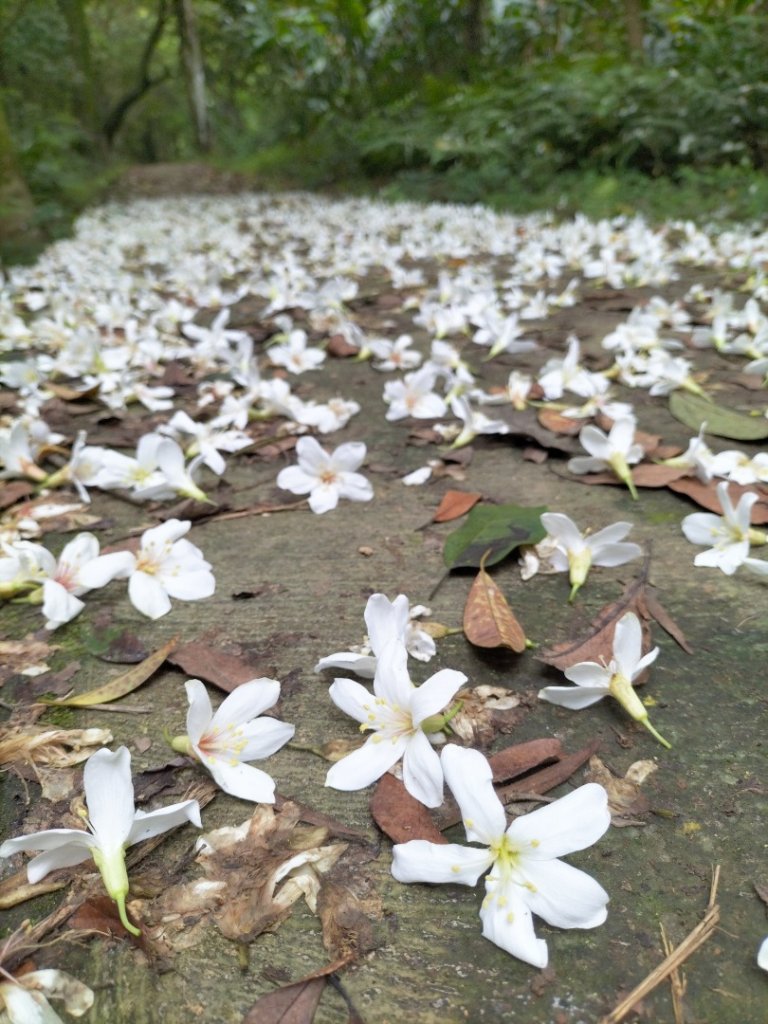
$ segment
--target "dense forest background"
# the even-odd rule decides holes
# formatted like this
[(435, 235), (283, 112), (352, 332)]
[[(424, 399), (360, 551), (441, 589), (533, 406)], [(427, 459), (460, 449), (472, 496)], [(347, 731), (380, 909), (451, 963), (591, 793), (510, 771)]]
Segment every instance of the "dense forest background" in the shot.
[(652, 216), (756, 217), (768, 206), (768, 1), (735, 0), (265, 0), (0, 0), (0, 233), (51, 238), (64, 231), (75, 211), (104, 192), (127, 164), (205, 160), (266, 185), (376, 189), (390, 196), (473, 202), (524, 211), (542, 207), (599, 215), (640, 210)]

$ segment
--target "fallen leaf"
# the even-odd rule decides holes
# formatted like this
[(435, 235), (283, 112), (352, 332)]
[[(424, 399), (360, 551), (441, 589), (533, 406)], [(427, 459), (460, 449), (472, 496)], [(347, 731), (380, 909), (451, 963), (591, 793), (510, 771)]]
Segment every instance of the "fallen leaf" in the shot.
[(465, 636), (471, 644), (484, 648), (507, 647), (519, 654), (526, 649), (526, 638), (523, 630), (502, 592), (484, 568), (486, 556), (481, 559), (480, 570), (473, 583), (468, 596), (464, 611), (463, 623)]
[(217, 634), (215, 643), (213, 634), (208, 634), (198, 640), (177, 647), (169, 657), (169, 661), (191, 675), (215, 685), (226, 692), (231, 692), (241, 684), (269, 673), (252, 658), (242, 654), (232, 654), (223, 647), (227, 640)]
[(48, 726), (26, 725), (15, 725), (11, 722), (0, 725), (0, 765), (25, 763), (59, 769), (70, 767), (85, 760), (98, 749), (111, 743), (113, 738), (111, 731), (99, 728), (79, 729), (61, 729)]
[(338, 961), (300, 980), (268, 993), (257, 1000), (243, 1018), (242, 1024), (311, 1024), (328, 977), (345, 966), (345, 961)]
[[(687, 469), (652, 463), (641, 463), (631, 467), (632, 479), (636, 486), (646, 488), (658, 488), (669, 486), (675, 481), (686, 477)], [(569, 476), (568, 479), (573, 479), (580, 483), (588, 485), (603, 485), (626, 486), (615, 474), (607, 472), (595, 473)]]
[[(672, 491), (686, 495), (702, 507), (718, 514), (722, 514), (722, 509), (716, 490), (717, 483), (713, 481), (709, 484), (704, 484), (695, 477), (686, 476), (670, 482), (669, 486)], [(758, 486), (744, 486), (730, 483), (728, 488), (729, 496), (735, 505), (744, 493), (758, 493), (758, 501), (752, 506), (750, 521), (752, 526), (768, 524), (768, 490)]]
[(121, 923), (115, 902), (108, 896), (95, 895), (82, 902), (69, 919), (68, 926), (75, 930), (93, 931), (106, 936), (115, 936), (125, 939), (134, 939)]
[(0, 640), (0, 685), (16, 674), (40, 675), (39, 669), (47, 671), (46, 659), (55, 651), (59, 649), (59, 645), (52, 645), (37, 635), (30, 633), (21, 640), (16, 641)]
[(513, 731), (519, 724), (526, 711), (521, 707), (522, 701), (520, 696), (507, 688), (482, 685), (477, 687), (459, 691), (455, 698), (461, 706), (457, 714), (450, 720), (450, 731), (468, 745), (489, 747), (498, 735)]
[(116, 677), (102, 686), (90, 691), (67, 698), (41, 699), (41, 702), (55, 706), (80, 707), (93, 707), (110, 703), (134, 691), (153, 675), (177, 645), (177, 638), (173, 638), (135, 667)]
[(744, 441), (756, 441), (768, 438), (768, 421), (762, 416), (752, 417), (718, 405), (708, 399), (684, 391), (678, 390), (672, 392), (669, 399), (669, 409), (673, 416), (696, 432), (705, 424), (706, 433), (725, 438)]
[(146, 659), (149, 653), (138, 637), (129, 630), (116, 627), (107, 626), (100, 628), (95, 628), (86, 636), (85, 643), (87, 651), (102, 660), (110, 663), (127, 664), (136, 664)]
[(583, 420), (566, 416), (554, 409), (544, 407), (539, 409), (537, 414), (538, 422), (547, 429), (554, 433), (570, 436), (578, 435), (584, 424)]
[(444, 495), (433, 517), (433, 522), (439, 523), (451, 521), (461, 517), (473, 508), (482, 498), (482, 494), (474, 492), (467, 492), (455, 490), (448, 490)]
[(549, 456), (548, 452), (541, 448), (533, 446), (529, 446), (524, 448), (521, 454), (524, 460), (538, 464), (542, 464), (548, 460)]
[(547, 534), (541, 522), (541, 515), (547, 510), (545, 506), (537, 507), (524, 507), (511, 504), (500, 505), (478, 505), (471, 510), (465, 523), (446, 538), (444, 549), (444, 562), (449, 569), (462, 568), (478, 568), (483, 560), (490, 566), (506, 558), (517, 546), (537, 544)]
[(28, 481), (23, 481), (19, 480), (3, 484), (0, 488), (0, 510), (8, 508), (24, 498), (34, 493), (35, 485)]
[(321, 922), (325, 949), (331, 957), (351, 963), (385, 943), (390, 938), (382, 931), (381, 922), (385, 919), (382, 902), (365, 867), (366, 861), (359, 848), (348, 850), (322, 878), (317, 903), (318, 914)]
[(683, 632), (671, 616), (662, 605), (651, 588), (646, 588), (643, 597), (645, 608), (650, 615), (685, 652), (692, 655), (694, 653)]
[(509, 431), (505, 436), (510, 439), (518, 438), (527, 441), (531, 440), (535, 441), (542, 447), (548, 450), (553, 450), (573, 455), (579, 454), (581, 447), (576, 437), (550, 430), (543, 426), (538, 420), (535, 409), (528, 409), (521, 411), (515, 410), (511, 407), (499, 406), (494, 413), (507, 423)]
[(616, 776), (597, 755), (590, 758), (587, 779), (603, 786), (608, 794), (608, 802), (613, 824), (619, 827), (630, 824), (638, 824), (635, 820), (647, 814), (651, 808), (647, 797), (639, 790), (642, 784), (658, 767), (653, 761), (639, 761), (630, 766), (624, 778)]
[(552, 760), (559, 760), (562, 756), (562, 746), (559, 740), (555, 738), (543, 738), (514, 745), (492, 755), (488, 760), (492, 770), (494, 783), (498, 784), (517, 777)]
[(402, 843), (414, 839), (424, 839), (434, 843), (443, 844), (447, 842), (435, 824), (427, 808), (407, 792), (403, 783), (389, 773), (385, 773), (379, 781), (371, 797), (370, 806), (371, 813), (377, 825), (394, 843)]
[(340, 334), (335, 334), (330, 336), (326, 345), (326, 352), (330, 355), (337, 358), (347, 358), (357, 356), (360, 352), (360, 348), (348, 342), (344, 335)]

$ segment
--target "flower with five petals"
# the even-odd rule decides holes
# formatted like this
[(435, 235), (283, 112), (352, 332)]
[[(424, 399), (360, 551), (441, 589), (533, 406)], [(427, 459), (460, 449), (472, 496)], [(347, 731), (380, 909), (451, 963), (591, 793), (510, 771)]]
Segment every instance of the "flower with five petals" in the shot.
[(313, 512), (320, 514), (335, 509), (341, 497), (356, 501), (370, 501), (373, 496), (372, 485), (363, 475), (355, 472), (366, 457), (366, 445), (361, 442), (348, 442), (339, 446), (329, 455), (313, 437), (302, 437), (297, 441), (296, 448), (299, 464), (281, 470), (277, 478), (277, 486), (296, 494), (309, 494), (309, 505)]

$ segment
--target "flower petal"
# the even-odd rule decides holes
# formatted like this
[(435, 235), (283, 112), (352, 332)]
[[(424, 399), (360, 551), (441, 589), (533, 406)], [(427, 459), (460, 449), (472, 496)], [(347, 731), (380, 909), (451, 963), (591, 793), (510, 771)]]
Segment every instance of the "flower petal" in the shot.
[(339, 709), (360, 723), (371, 723), (376, 719), (372, 709), (376, 698), (363, 686), (357, 681), (345, 678), (336, 678), (329, 689), (330, 697)]
[(161, 584), (169, 596), (181, 600), (199, 600), (212, 596), (215, 591), (215, 578), (210, 570), (206, 569), (189, 571), (182, 570), (177, 574), (163, 573)]
[(723, 521), (721, 517), (711, 513), (695, 513), (687, 516), (682, 520), (681, 527), (686, 538), (695, 545), (710, 546), (718, 540), (723, 530)]
[(114, 552), (102, 555), (82, 567), (78, 574), (78, 582), (87, 589), (98, 589), (117, 578), (127, 578), (135, 568), (136, 560), (134, 555), (130, 551), (123, 552)]
[(601, 837), (611, 824), (606, 790), (594, 782), (582, 786), (549, 805), (515, 819), (507, 830), (507, 835), (514, 846), (525, 850), (526, 860), (546, 860), (589, 847)]
[(404, 738), (384, 739), (378, 734), (373, 734), (362, 747), (354, 751), (333, 765), (327, 774), (325, 785), (343, 791), (353, 791), (365, 788), (378, 779), (399, 760), (404, 752), (407, 742)]
[(538, 695), (539, 699), (573, 710), (581, 710), (594, 704), (608, 695), (608, 687), (600, 686), (580, 685), (572, 687), (548, 686), (539, 691)]
[(764, 970), (768, 971), (768, 937), (766, 937), (761, 944), (757, 956), (757, 960), (758, 966)]
[(607, 691), (612, 674), (611, 670), (596, 662), (580, 662), (563, 670), (566, 678), (580, 686), (601, 687)]
[(85, 606), (83, 601), (73, 595), (60, 583), (52, 579), (46, 579), (43, 583), (43, 614), (46, 619), (46, 628), (53, 630), (59, 626), (72, 620)]
[(257, 767), (239, 762), (232, 763), (224, 758), (206, 758), (204, 762), (219, 787), (231, 796), (258, 803), (274, 804), (275, 783), (269, 774)]
[(280, 695), (280, 682), (264, 676), (238, 685), (224, 700), (213, 717), (212, 727), (222, 729), (228, 726), (240, 726), (252, 720), (277, 703)]
[(443, 773), (440, 758), (425, 735), (421, 730), (417, 730), (410, 738), (404, 753), (403, 762), (403, 780), (407, 791), (428, 808), (439, 807), (443, 801)]
[(338, 446), (332, 454), (332, 460), (336, 469), (345, 472), (351, 472), (358, 469), (366, 457), (367, 451), (366, 445), (362, 442), (347, 442)]
[(186, 720), (187, 735), (192, 744), (196, 746), (201, 738), (208, 729), (212, 721), (213, 713), (209, 696), (205, 687), (201, 680), (195, 679), (185, 681), (185, 687), (189, 703)]
[(369, 655), (361, 655), (354, 652), (343, 651), (321, 658), (314, 667), (315, 672), (320, 672), (332, 668), (354, 672), (361, 677), (371, 679), (375, 676), (376, 658)]
[(618, 566), (642, 555), (643, 551), (640, 545), (632, 542), (624, 542), (622, 543), (606, 543), (601, 546), (598, 551), (593, 553), (593, 564), (597, 566), (608, 567)]
[(308, 474), (305, 470), (298, 466), (289, 466), (279, 472), (276, 481), (278, 487), (300, 495), (309, 493), (317, 485), (317, 477)]
[(536, 938), (531, 912), (521, 897), (517, 886), (510, 882), (505, 884), (493, 873), (486, 878), (486, 895), (480, 911), (480, 916), (483, 923), (482, 934), (493, 943), (525, 962), (542, 969), (548, 965), (548, 953), (546, 941)]
[(414, 840), (393, 846), (392, 876), (398, 881), (405, 883), (421, 882), (430, 883), (452, 883), (474, 886), (480, 877), (491, 865), (492, 857), (488, 850), (467, 847), (456, 844), (436, 844), (423, 840)]
[(461, 672), (449, 669), (443, 669), (434, 674), (416, 689), (411, 700), (411, 712), (414, 725), (418, 725), (427, 718), (438, 713), (449, 704), (455, 694), (467, 680), (467, 676)]
[(12, 982), (4, 982), (0, 987), (0, 1002), (3, 1006), (5, 1012), (3, 1016), (12, 1024), (63, 1024), (61, 1018), (55, 1013), (42, 993), (28, 991), (20, 985)]
[(541, 522), (548, 534), (559, 542), (567, 549), (578, 550), (584, 547), (584, 539), (576, 524), (567, 515), (559, 513), (543, 513), (541, 517)]
[(245, 762), (262, 759), (270, 756), (292, 739), (295, 732), (295, 726), (269, 717), (264, 717), (243, 725), (240, 729), (241, 736), (245, 738), (245, 744), (239, 752), (239, 759)]
[(321, 483), (315, 485), (310, 494), (309, 501), (310, 509), (316, 514), (323, 514), (336, 508), (338, 504), (339, 496), (339, 486), (335, 483)]
[(445, 779), (459, 806), (468, 839), (489, 846), (503, 834), (506, 827), (506, 813), (493, 788), (492, 773), (488, 760), (478, 751), (449, 744), (443, 750), (441, 759)]
[(130, 577), (128, 588), (129, 598), (136, 609), (148, 617), (154, 620), (163, 616), (171, 610), (171, 601), (162, 585), (153, 577), (141, 571), (134, 571)]
[(373, 685), (375, 695), (382, 698), (391, 705), (404, 709), (410, 709), (416, 690), (410, 678), (407, 667), (407, 652), (403, 639), (396, 639), (386, 644), (378, 654), (376, 673)]
[(146, 813), (138, 810), (135, 813), (135, 818), (128, 837), (127, 844), (129, 846), (163, 833), (186, 822), (190, 822), (198, 828), (202, 827), (199, 804), (196, 800), (187, 800)]
[(534, 889), (526, 888), (523, 898), (530, 910), (551, 925), (562, 928), (593, 928), (603, 923), (607, 916), (608, 893), (590, 875), (562, 861), (556, 860), (528, 862), (525, 868), (525, 879)]
[(638, 617), (632, 612), (626, 612), (616, 625), (613, 638), (613, 654), (620, 673), (631, 680), (636, 672), (637, 666), (642, 654), (642, 628)]
[(134, 791), (131, 773), (131, 756), (127, 748), (123, 746), (113, 753), (104, 747), (92, 755), (84, 766), (84, 786), (89, 822), (101, 849), (111, 850), (123, 847), (130, 832), (134, 818)]

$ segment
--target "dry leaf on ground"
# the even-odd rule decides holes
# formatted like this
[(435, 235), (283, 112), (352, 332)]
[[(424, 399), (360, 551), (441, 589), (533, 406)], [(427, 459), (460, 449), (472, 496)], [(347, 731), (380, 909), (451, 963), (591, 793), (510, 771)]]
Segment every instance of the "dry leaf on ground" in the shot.
[(648, 760), (634, 762), (629, 768), (624, 778), (614, 775), (599, 757), (593, 756), (589, 762), (587, 780), (601, 784), (606, 790), (613, 825), (619, 827), (630, 825), (641, 825), (645, 822), (636, 820), (646, 815), (650, 809), (650, 804), (646, 796), (641, 792), (640, 787), (643, 783), (658, 767), (655, 762)]
[(204, 635), (198, 640), (178, 646), (168, 658), (170, 662), (196, 678), (202, 679), (230, 693), (238, 686), (255, 678), (271, 674), (268, 668), (258, 664), (254, 656), (227, 650), (228, 642), (220, 633), (212, 632)]
[(463, 622), (465, 635), (468, 641), (474, 645), (485, 648), (507, 647), (518, 654), (526, 649), (526, 638), (522, 628), (500, 589), (484, 568), (486, 558), (484, 554), (480, 564), (480, 569), (472, 585), (465, 605)]
[(448, 490), (443, 496), (433, 518), (433, 522), (440, 523), (454, 520), (464, 515), (482, 499), (482, 494), (475, 492), (467, 492), (456, 490)]

